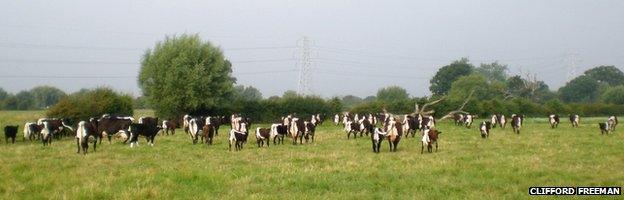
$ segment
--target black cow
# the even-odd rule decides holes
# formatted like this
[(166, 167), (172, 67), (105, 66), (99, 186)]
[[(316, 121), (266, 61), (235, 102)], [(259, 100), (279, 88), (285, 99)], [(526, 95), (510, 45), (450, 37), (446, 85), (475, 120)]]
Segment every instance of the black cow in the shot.
[(304, 133), (304, 137), (306, 141), (307, 144), (310, 139), (313, 144), (314, 140), (316, 127), (316, 124), (311, 122), (306, 122), (308, 121), (304, 122), (305, 129)]
[(375, 128), (374, 132), (371, 134), (371, 138), (372, 144), (373, 152), (378, 153), (380, 152), (381, 142), (382, 144), (383, 139), (387, 137), (387, 132), (384, 132), (380, 129), (382, 128)]
[(488, 138), (490, 133), (490, 128), (491, 130), (492, 123), (488, 121), (485, 121), (480, 124), (480, 130), (482, 138)]
[(601, 131), (601, 134), (609, 134), (610, 131), (607, 125), (607, 123), (599, 123), (599, 127)]
[(573, 114), (572, 113), (569, 117), (572, 127), (579, 127), (580, 120), (579, 115)]
[(15, 139), (17, 135), (18, 130), (18, 126), (5, 126), (4, 128), (5, 138), (5, 142), (8, 143), (8, 139), (11, 138), (13, 144), (15, 141)]
[(345, 130), (347, 134), (347, 138), (349, 139), (351, 134), (353, 134), (354, 139), (355, 138), (357, 137), (357, 133), (361, 132), (360, 128), (361, 128), (360, 124), (358, 122), (352, 121), (348, 121), (345, 125)]
[(90, 137), (94, 137), (93, 144), (93, 151), (96, 152), (97, 138), (99, 138), (99, 134), (97, 132), (97, 120), (96, 120), (92, 118), (89, 122), (84, 121), (80, 121), (77, 128), (76, 133), (76, 140), (78, 149), (77, 153), (80, 153), (81, 149), (83, 152), (83, 154), (87, 154), (89, 143), (89, 139)]
[(229, 149), (231, 152), (231, 148), (233, 144), (235, 144), (235, 148), (238, 152), (238, 150), (242, 150), (243, 146), (246, 142), (248, 137), (247, 125), (246, 122), (245, 122), (240, 121), (238, 125), (239, 130), (234, 129), (230, 130), (229, 145)]
[(130, 143), (130, 147), (133, 148), (135, 144), (138, 148), (138, 139), (139, 135), (144, 136), (145, 136), (147, 141), (150, 146), (153, 146), (155, 138), (160, 130), (163, 128), (150, 123), (146, 124), (133, 123), (129, 125), (130, 138), (129, 139)]
[[(120, 117), (105, 115), (103, 117), (96, 120), (97, 122), (97, 132), (100, 138), (99, 143), (100, 145), (103, 137), (107, 137), (110, 145), (113, 134), (114, 135), (121, 131), (126, 132), (134, 120), (130, 117)], [(124, 135), (124, 144), (128, 139), (128, 135)]]
[(514, 132), (518, 134), (520, 133), (520, 129), (523, 123), (523, 115), (516, 115), (514, 114), (511, 116), (512, 118), (511, 124)]
[(271, 127), (271, 137), (273, 138), (273, 142), (275, 145), (277, 140), (277, 144), (283, 144), (285, 135), (289, 134), (288, 133), (288, 126), (283, 124), (273, 124)]
[(553, 114), (549, 116), (549, 121), (551, 128), (552, 129), (557, 128), (557, 127), (560, 122), (560, 120), (559, 115), (555, 114)]

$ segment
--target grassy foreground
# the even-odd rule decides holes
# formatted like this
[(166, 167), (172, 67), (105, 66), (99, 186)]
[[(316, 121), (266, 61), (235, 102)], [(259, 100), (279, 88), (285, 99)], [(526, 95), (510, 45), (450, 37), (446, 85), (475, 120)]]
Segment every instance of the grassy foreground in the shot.
[[(44, 148), (40, 143), (22, 142), (21, 133), (24, 121), (33, 121), (44, 113), (33, 111), (0, 111), (0, 125), (20, 123), (20, 131), (17, 144), (4, 144), (4, 134), (0, 146), (0, 199), (143, 199), (147, 198), (166, 199), (344, 199), (501, 199), (527, 199), (529, 186), (624, 186), (624, 137), (621, 130), (607, 136), (601, 136), (596, 123), (605, 119), (582, 119), (581, 128), (571, 128), (566, 120), (556, 129), (549, 129), (545, 119), (528, 119), (520, 135), (512, 134), (511, 129), (493, 129), (491, 137), (486, 140), (480, 138), (476, 124), (470, 129), (455, 126), (448, 122), (439, 123), (438, 127), (442, 132), (439, 152), (420, 154), (419, 138), (403, 138), (396, 153), (390, 153), (385, 140), (380, 154), (372, 153), (370, 139), (366, 137), (348, 140), (341, 129), (328, 123), (317, 129), (317, 141), (313, 144), (291, 146), (289, 138), (285, 140), (285, 145), (257, 148), (253, 134), (241, 152), (228, 152), (225, 134), (228, 128), (224, 125), (213, 146), (194, 145), (180, 129), (175, 136), (158, 136), (154, 147), (147, 146), (144, 139), (140, 139), (140, 147), (132, 149), (118, 141), (111, 144), (103, 143), (95, 154), (90, 151), (88, 155), (76, 154), (75, 140), (53, 141), (52, 146)], [(140, 111), (137, 115), (149, 114), (149, 111)]]

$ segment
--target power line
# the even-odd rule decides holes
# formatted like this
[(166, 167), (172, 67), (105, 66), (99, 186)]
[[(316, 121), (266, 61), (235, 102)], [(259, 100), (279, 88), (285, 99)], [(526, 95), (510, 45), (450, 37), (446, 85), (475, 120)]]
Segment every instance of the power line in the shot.
[(317, 73), (324, 74), (342, 76), (362, 77), (373, 78), (393, 78), (408, 79), (412, 79), (427, 80), (430, 78), (424, 77), (408, 76), (398, 75), (378, 74), (373, 74), (349, 71), (348, 72), (342, 71), (324, 70), (322, 71), (317, 71)]
[[(50, 44), (19, 43), (11, 42), (10, 43), (4, 42), (0, 42), (0, 47), (13, 48), (20, 48), (35, 49), (39, 48), (43, 49), (66, 50), (107, 50), (130, 51), (143, 51), (148, 49), (146, 48), (137, 48), (117, 47), (95, 46), (85, 46)], [(233, 51), (256, 50), (263, 50), (286, 49), (292, 49), (297, 47), (295, 46), (261, 46), (257, 47), (245, 47), (227, 48), (223, 48), (224, 51)]]

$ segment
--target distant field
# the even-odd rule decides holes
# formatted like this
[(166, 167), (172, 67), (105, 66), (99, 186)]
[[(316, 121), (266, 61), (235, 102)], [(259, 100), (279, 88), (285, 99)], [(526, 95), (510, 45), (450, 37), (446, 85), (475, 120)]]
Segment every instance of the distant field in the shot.
[[(624, 186), (624, 125), (612, 135), (601, 135), (596, 125), (607, 118), (581, 119), (581, 128), (572, 128), (565, 119), (558, 129), (550, 129), (544, 119), (528, 119), (520, 135), (513, 134), (510, 127), (504, 130), (496, 127), (488, 140), (481, 139), (477, 130), (478, 119), (471, 129), (455, 126), (448, 122), (438, 123), (438, 129), (442, 131), (439, 152), (420, 154), (420, 138), (403, 138), (396, 153), (388, 152), (388, 145), (385, 140), (380, 154), (372, 154), (370, 138), (346, 139), (344, 131), (328, 122), (318, 129), (316, 143), (292, 146), (287, 138), (284, 145), (257, 148), (253, 134), (241, 152), (228, 152), (225, 134), (228, 128), (224, 125), (213, 146), (194, 145), (181, 129), (173, 136), (158, 136), (154, 147), (147, 146), (144, 139), (140, 139), (140, 147), (132, 149), (116, 140), (113, 144), (103, 143), (94, 154), (91, 150), (88, 155), (76, 154), (75, 140), (54, 141), (50, 147), (43, 147), (40, 143), (22, 142), (21, 133), (24, 121), (33, 121), (44, 113), (37, 111), (0, 111), (0, 125), (20, 124), (20, 135), (16, 144), (4, 144), (4, 135), (0, 144), (0, 199), (109, 199), (113, 198), (132, 199), (222, 199), (379, 199), (383, 198), (420, 199), (527, 199), (529, 186)], [(136, 116), (149, 115), (149, 110), (136, 111)]]

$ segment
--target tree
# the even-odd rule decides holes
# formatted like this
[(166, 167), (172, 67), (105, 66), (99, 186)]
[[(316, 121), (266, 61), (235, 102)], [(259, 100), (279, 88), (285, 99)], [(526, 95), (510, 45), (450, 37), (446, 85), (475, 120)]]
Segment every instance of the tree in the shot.
[(0, 88), (0, 110), (2, 109), (6, 109), (6, 101), (11, 95), (2, 88)]
[(472, 73), (474, 66), (470, 64), (468, 58), (462, 58), (459, 60), (455, 61), (449, 65), (447, 65), (439, 69), (434, 77), (430, 81), (430, 85), (429, 90), (435, 95), (443, 95), (447, 93), (450, 89), (452, 83), (460, 77), (468, 75)]
[(347, 95), (343, 97), (341, 102), (342, 104), (345, 108), (351, 108), (356, 105), (362, 103), (362, 98), (352, 95)]
[(294, 98), (299, 97), (298, 93), (296, 91), (290, 90), (288, 90), (284, 92), (282, 96), (282, 98)]
[(231, 75), (231, 63), (225, 59), (221, 50), (206, 41), (202, 41), (197, 34), (191, 35), (184, 34), (180, 36), (166, 37), (164, 41), (158, 42), (153, 49), (148, 49), (142, 59), (139, 77), (139, 84), (144, 96), (155, 110), (157, 115), (163, 117), (171, 117), (178, 116), (184, 113), (211, 113), (219, 111), (221, 105), (227, 104), (231, 96), (235, 79)]
[(63, 98), (56, 104), (49, 109), (46, 114), (48, 117), (65, 118), (69, 119), (73, 122), (77, 122), (80, 120), (87, 120), (92, 117), (98, 117), (104, 114), (111, 114), (123, 116), (133, 116), (133, 99), (130, 95), (117, 93), (109, 88), (97, 88), (92, 90), (84, 90)]
[(247, 86), (247, 87), (240, 85), (234, 87), (233, 99), (236, 100), (253, 101), (257, 101), (262, 100), (262, 93), (257, 89), (251, 86)]
[(461, 77), (455, 81), (452, 85), (448, 95), (449, 100), (458, 102), (462, 102), (471, 91), (474, 90), (474, 94), (472, 98), (479, 100), (488, 100), (502, 97), (502, 89), (503, 85), (499, 83), (495, 84), (489, 84), (487, 80), (483, 75), (477, 74), (471, 74), (473, 75), (465, 76)]
[(388, 103), (407, 100), (409, 99), (409, 95), (405, 89), (401, 87), (397, 86), (390, 86), (388, 87), (379, 89), (377, 93), (377, 101)]
[(611, 86), (623, 85), (624, 83), (624, 73), (620, 70), (614, 66), (600, 66), (588, 70), (584, 72), (585, 75), (590, 78), (595, 80), (599, 83), (602, 83), (607, 84)]
[(35, 103), (35, 107), (38, 109), (44, 109), (57, 103), (62, 98), (67, 95), (63, 91), (55, 87), (49, 86), (40, 86), (33, 88), (29, 91), (34, 97)]
[(507, 65), (501, 64), (500, 65), (497, 61), (492, 63), (481, 63), (479, 67), (475, 69), (476, 72), (482, 75), (490, 82), (496, 81), (503, 82), (508, 78), (507, 72), (508, 68)]
[(566, 102), (582, 102), (586, 103), (591, 102), (595, 102), (599, 94), (599, 83), (594, 79), (586, 75), (582, 75), (567, 83), (567, 84), (559, 89), (559, 93), (562, 100)]
[(34, 95), (28, 91), (21, 91), (15, 95), (15, 98), (17, 102), (15, 109), (18, 110), (31, 110), (36, 108)]
[(602, 94), (601, 99), (601, 101), (605, 103), (617, 104), (622, 105), (624, 104), (624, 86), (619, 86), (615, 87), (609, 88)]

